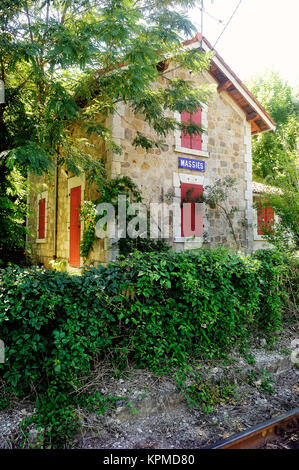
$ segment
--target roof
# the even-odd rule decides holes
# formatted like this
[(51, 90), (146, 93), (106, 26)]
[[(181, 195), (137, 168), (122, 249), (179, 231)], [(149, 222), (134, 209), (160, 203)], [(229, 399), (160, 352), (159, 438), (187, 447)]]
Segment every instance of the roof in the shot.
[(257, 182), (253, 181), (252, 184), (252, 190), (253, 194), (260, 194), (264, 193), (269, 194), (282, 194), (282, 193), (281, 189), (272, 186)]
[(211, 76), (215, 79), (218, 84), (218, 93), (224, 92), (227, 93), (244, 112), (248, 121), (251, 123), (251, 131), (252, 135), (271, 130), (275, 130), (276, 126), (275, 122), (268, 113), (254, 96), (214, 49), (207, 39), (198, 33), (195, 37), (184, 42), (184, 46), (195, 47), (200, 47), (207, 52), (213, 51), (214, 55), (211, 61), (209, 72)]
[[(247, 119), (251, 125), (251, 131), (252, 135), (271, 130), (275, 131), (276, 124), (268, 113), (254, 96), (224, 61), (220, 55), (216, 52), (205, 37), (199, 33), (193, 38), (182, 43), (189, 48), (201, 48), (207, 52), (213, 51), (215, 53), (210, 63), (209, 73), (218, 83), (218, 93), (226, 92), (241, 109), (245, 114)], [(77, 104), (82, 107), (86, 106), (87, 100), (78, 96), (76, 99)], [(93, 95), (97, 94), (99, 86), (95, 81)], [(98, 75), (101, 76), (104, 71), (98, 69)], [(120, 67), (128, 65), (124, 63)]]

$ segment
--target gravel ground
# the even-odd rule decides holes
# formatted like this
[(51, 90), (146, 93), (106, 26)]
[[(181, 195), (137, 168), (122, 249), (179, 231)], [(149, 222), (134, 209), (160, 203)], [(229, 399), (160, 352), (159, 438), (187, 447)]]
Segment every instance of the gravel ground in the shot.
[(271, 395), (247, 384), (240, 385), (237, 390), (237, 398), (216, 408), (208, 416), (200, 410), (188, 407), (184, 401), (165, 405), (163, 412), (158, 405), (157, 410), (146, 411), (128, 417), (117, 413), (98, 419), (89, 415), (86, 420), (85, 435), (73, 445), (78, 448), (118, 448), (122, 449), (139, 448), (173, 449), (186, 448), (201, 448), (243, 430), (298, 406), (299, 380), (299, 371), (292, 370), (276, 374), (273, 385), (275, 392)]
[[(256, 365), (249, 364), (235, 352), (230, 355), (230, 365), (217, 360), (212, 363), (200, 363), (196, 366), (201, 375), (216, 383), (226, 377), (235, 387), (235, 393), (224, 403), (217, 405), (208, 415), (199, 408), (189, 407), (183, 394), (179, 392), (175, 382), (168, 376), (156, 376), (145, 370), (128, 369), (127, 374), (119, 378), (111, 377), (111, 366), (101, 364), (92, 382), (85, 385), (85, 388), (96, 388), (105, 396), (117, 396), (116, 408), (101, 415), (78, 410), (82, 424), (81, 430), (69, 447), (74, 448), (107, 449), (168, 449), (201, 448), (243, 430), (298, 406), (299, 384), (299, 371), (290, 360), (290, 343), (296, 337), (295, 328), (289, 328), (280, 335), (279, 339), (270, 350), (263, 339), (256, 338), (250, 351), (256, 360)], [(22, 435), (19, 429), (19, 423), (33, 412), (33, 404), (26, 402), (18, 403), (11, 409), (0, 411), (0, 448), (14, 448), (19, 447)], [(247, 375), (256, 371), (266, 371), (271, 374), (263, 388), (262, 372), (248, 383)], [(37, 440), (37, 431), (32, 427), (30, 433), (30, 445), (34, 447)], [(274, 391), (270, 394), (266, 387), (271, 384)]]

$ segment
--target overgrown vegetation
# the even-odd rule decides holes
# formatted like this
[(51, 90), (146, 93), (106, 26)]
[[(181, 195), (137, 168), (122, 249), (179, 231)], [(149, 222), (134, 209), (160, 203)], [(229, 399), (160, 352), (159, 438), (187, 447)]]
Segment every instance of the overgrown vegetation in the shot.
[(267, 241), (278, 249), (283, 252), (296, 252), (299, 248), (299, 156), (294, 154), (292, 161), (286, 162), (285, 168), (286, 173), (278, 178), (276, 182), (280, 189), (279, 191), (268, 191), (262, 195), (263, 203), (260, 207), (272, 207), (277, 218), (274, 226), (267, 227), (263, 228), (264, 237)]
[(288, 174), (288, 163), (293, 161), (293, 157), (296, 155), (298, 147), (298, 125), (299, 103), (298, 93), (286, 82), (281, 78), (277, 72), (270, 72), (262, 76), (254, 78), (248, 85), (252, 92), (270, 114), (276, 123), (277, 128), (275, 132), (270, 132), (258, 135), (253, 138), (252, 148), (253, 160), (253, 171), (255, 179), (276, 185), (281, 177)]
[(84, 231), (82, 240), (80, 244), (80, 253), (84, 260), (86, 261), (96, 239), (96, 225), (99, 219), (103, 217), (106, 214), (98, 214), (96, 209), (98, 204), (103, 203), (108, 203), (112, 205), (115, 211), (116, 218), (118, 215), (118, 198), (120, 194), (127, 198), (126, 202), (125, 213), (128, 206), (128, 201), (138, 203), (142, 200), (140, 191), (134, 182), (129, 178), (124, 176), (111, 179), (106, 178), (105, 181), (102, 177), (98, 178), (96, 175), (92, 181), (96, 183), (97, 191), (99, 194), (98, 198), (92, 201), (84, 201), (81, 207), (80, 213), (80, 217), (84, 222)]
[(26, 253), (25, 240), (26, 234), (25, 217), (27, 212), (26, 203), (26, 184), (25, 179), (20, 168), (16, 166), (12, 167), (7, 167), (3, 158), (1, 158), (1, 149), (0, 151), (0, 240), (0, 267), (6, 266), (9, 262), (16, 263), (23, 266), (29, 264), (29, 258)]
[[(80, 244), (80, 252), (86, 264), (89, 262), (88, 257), (97, 238), (96, 227), (98, 221), (107, 215), (107, 209), (100, 214), (96, 211), (100, 203), (109, 204), (113, 207), (116, 221), (119, 222), (119, 195), (126, 199), (123, 207), (121, 209), (122, 213), (126, 215), (126, 225), (135, 217), (130, 212), (131, 203), (142, 203), (141, 192), (135, 183), (128, 177), (123, 176), (104, 181), (100, 177), (100, 181), (96, 181), (99, 197), (92, 201), (84, 201), (81, 207), (80, 217), (84, 222), (84, 231), (83, 238)], [(115, 241), (111, 244), (110, 248), (118, 248), (118, 254), (125, 256), (131, 255), (135, 251), (147, 253), (150, 252), (166, 252), (170, 250), (170, 246), (165, 239), (150, 239), (149, 212), (145, 216), (146, 228), (145, 232), (135, 238), (120, 236), (120, 234), (116, 234)], [(103, 237), (108, 235), (107, 221), (103, 224)]]
[(299, 247), (299, 157), (298, 153), (299, 145), (299, 104), (298, 93), (276, 73), (271, 72), (262, 77), (255, 78), (249, 85), (251, 90), (276, 122), (277, 128), (275, 132), (264, 133), (254, 137), (252, 145), (253, 163), (253, 171), (255, 179), (274, 186), (280, 189), (280, 191), (267, 191), (263, 196), (266, 204), (270, 204), (279, 220), (274, 229), (265, 231), (265, 238), (273, 245), (283, 251), (296, 251)]
[[(1, 179), (0, 202), (0, 227), (6, 239), (5, 250), (7, 256), (21, 246), (24, 252), (25, 238), (23, 198), (14, 192), (12, 181), (16, 171), (20, 171), (22, 177), (26, 177), (28, 171), (39, 175), (51, 172), (55, 166), (63, 167), (74, 174), (85, 173), (87, 178), (96, 176), (98, 180), (102, 179), (102, 190), (106, 179), (103, 160), (94, 158), (94, 146), (88, 138), (101, 139), (107, 152), (121, 153), (122, 149), (113, 139), (111, 129), (106, 123), (106, 118), (118, 113), (118, 105), (126, 102), (134, 115), (143, 114), (150, 131), (146, 134), (135, 129), (132, 135), (132, 145), (148, 149), (161, 147), (167, 134), (178, 129), (193, 135), (204, 131), (195, 123), (184, 123), (169, 117), (169, 113), (187, 111), (192, 113), (208, 99), (209, 91), (207, 86), (196, 87), (193, 81), (168, 77), (170, 68), (160, 66), (171, 57), (176, 67), (184, 67), (193, 72), (200, 72), (208, 68), (210, 56), (199, 49), (182, 50), (182, 41), (195, 35), (196, 29), (185, 13), (187, 9), (195, 4), (195, 0), (176, 0), (168, 2), (155, 0), (58, 0), (1, 0), (0, 38), (0, 77), (5, 87), (5, 102), (0, 104), (0, 159)], [(85, 139), (73, 132), (74, 125), (81, 129)], [(164, 83), (159, 88), (151, 86), (160, 79)], [(13, 250), (9, 250), (12, 242), (16, 244)]]
[[(183, 371), (196, 357), (204, 359), (222, 357), (234, 346), (244, 348), (253, 331), (258, 329), (266, 335), (272, 335), (281, 325), (283, 306), (287, 293), (287, 264), (282, 255), (273, 251), (260, 251), (251, 256), (241, 256), (219, 249), (214, 251), (204, 250), (198, 252), (137, 254), (99, 269), (89, 268), (80, 277), (38, 268), (9, 267), (1, 271), (0, 292), (0, 318), (1, 338), (5, 344), (6, 362), (0, 366), (2, 380), (1, 401), (4, 407), (11, 396), (29, 396), (36, 401), (36, 410), (33, 420), (42, 432), (43, 446), (61, 446), (73, 435), (79, 425), (75, 411), (79, 402), (94, 401), (93, 396), (79, 393), (82, 377), (87, 378), (100, 358), (107, 357), (121, 370), (130, 361), (137, 367), (144, 367), (156, 372)], [(207, 401), (225, 398), (229, 391), (225, 388), (210, 399), (208, 390), (195, 387), (194, 392), (207, 395)]]

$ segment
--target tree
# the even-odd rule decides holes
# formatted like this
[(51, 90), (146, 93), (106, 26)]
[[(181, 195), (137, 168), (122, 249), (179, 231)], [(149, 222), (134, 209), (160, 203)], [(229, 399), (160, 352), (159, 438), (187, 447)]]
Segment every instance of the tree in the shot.
[[(80, 150), (75, 139), (69, 133), (69, 123), (76, 121), (81, 123), (88, 133), (95, 132), (115, 151), (120, 151), (105, 125), (94, 120), (96, 114), (104, 116), (117, 111), (117, 104), (121, 101), (127, 102), (135, 113), (144, 113), (145, 119), (154, 130), (156, 138), (150, 139), (138, 132), (134, 137), (134, 145), (148, 148), (159, 145), (167, 133), (178, 127), (185, 128), (190, 134), (202, 131), (194, 124), (182, 124), (166, 116), (167, 111), (195, 111), (207, 98), (206, 89), (193, 87), (191, 81), (168, 79), (162, 63), (171, 56), (179, 66), (184, 66), (193, 71), (201, 71), (209, 65), (207, 55), (198, 50), (182, 51), (182, 39), (195, 33), (194, 27), (181, 10), (197, 2), (193, 0), (159, 1), (155, 0), (45, 0), (15, 0), (11, 7), (10, 2), (4, 2), (4, 15), (1, 21), (0, 50), (0, 65), (6, 88), (6, 104), (1, 106), (1, 133), (4, 138), (0, 151), (9, 150), (7, 158), (15, 161), (38, 172), (44, 171), (58, 158), (58, 164), (66, 163), (81, 170), (96, 163), (90, 161), (88, 149)], [(165, 77), (164, 86), (153, 89), (152, 85), (161, 75)]]
[[(17, 169), (24, 177), (28, 169), (39, 174), (50, 171), (56, 165), (64, 165), (76, 175), (83, 171), (91, 178), (96, 176), (98, 182), (106, 179), (103, 163), (92, 159), (88, 142), (71, 136), (70, 124), (77, 122), (86, 130), (87, 135), (94, 132), (105, 141), (107, 148), (121, 153), (104, 121), (94, 117), (117, 113), (118, 102), (128, 103), (134, 113), (142, 113), (153, 131), (151, 138), (137, 131), (133, 138), (134, 145), (146, 148), (159, 147), (167, 134), (177, 128), (183, 129), (191, 135), (203, 131), (197, 125), (178, 122), (169, 116), (169, 111), (194, 111), (207, 100), (208, 92), (204, 87), (195, 87), (191, 80), (170, 79), (166, 76), (172, 67), (186, 67), (191, 71), (201, 71), (209, 66), (209, 57), (200, 50), (183, 50), (181, 41), (195, 34), (195, 28), (186, 15), (186, 9), (197, 4), (195, 0), (3, 0), (1, 4), (0, 37), (0, 78), (5, 82), (6, 96), (5, 104), (0, 105), (0, 150), (3, 190), (7, 196), (6, 184), (13, 169)], [(152, 86), (160, 76), (163, 82), (159, 88)], [(169, 57), (174, 61), (167, 71)]]
[(286, 163), (292, 160), (292, 155), (296, 153), (297, 148), (298, 130), (298, 120), (299, 106), (298, 97), (292, 89), (290, 85), (282, 80), (278, 73), (271, 72), (262, 77), (258, 77), (254, 79), (248, 84), (249, 88), (270, 114), (277, 124), (277, 128), (275, 132), (268, 132), (260, 135), (253, 138), (252, 148), (253, 160), (253, 172), (256, 179), (261, 180), (276, 185), (281, 175), (285, 174), (286, 170)]
[(298, 117), (299, 111), (298, 96), (287, 83), (284, 83), (277, 73), (272, 72), (265, 76), (257, 78), (249, 85), (251, 89), (277, 123), (277, 132), (269, 132), (254, 138), (253, 143), (253, 169), (255, 178), (259, 179), (278, 187), (281, 191), (264, 194), (265, 205), (270, 204), (274, 209), (275, 214), (279, 216), (279, 222), (274, 229), (265, 230), (265, 236), (270, 243), (283, 250), (296, 250), (299, 246), (299, 159), (298, 152), (299, 148)]
[(284, 170), (283, 174), (276, 176), (276, 183), (280, 190), (264, 194), (265, 205), (270, 204), (278, 218), (278, 221), (273, 229), (264, 230), (264, 236), (268, 242), (284, 252), (291, 252), (299, 250), (299, 161), (298, 152), (291, 153), (287, 147), (284, 147), (287, 156), (285, 160)]

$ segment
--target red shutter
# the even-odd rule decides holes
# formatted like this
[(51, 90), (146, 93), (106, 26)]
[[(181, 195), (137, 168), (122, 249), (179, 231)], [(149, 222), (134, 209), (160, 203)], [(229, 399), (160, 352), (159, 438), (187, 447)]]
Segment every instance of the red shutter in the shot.
[[(196, 199), (203, 194), (203, 185), (198, 185), (186, 183), (181, 183), (181, 201), (182, 205), (181, 212), (181, 237), (198, 237), (202, 236), (203, 232), (203, 210), (200, 210), (200, 213), (196, 214)], [(188, 202), (190, 202), (190, 206), (184, 205)], [(184, 229), (184, 224), (185, 226), (185, 232)]]
[(45, 237), (45, 206), (46, 202), (45, 198), (39, 200), (38, 217), (39, 217), (38, 222), (38, 238), (40, 239), (44, 239)]
[[(191, 138), (189, 134), (184, 134), (183, 130), (181, 133), (181, 146), (185, 148), (191, 148)], [(182, 112), (184, 113), (181, 113), (181, 122), (186, 122), (187, 124), (190, 120), (190, 113), (186, 112)]]
[[(191, 136), (188, 134), (184, 134), (182, 131), (181, 136), (181, 146), (185, 148), (188, 148), (198, 150), (202, 150), (202, 135), (200, 134), (194, 134)], [(203, 125), (202, 124), (202, 112), (201, 108), (198, 108), (198, 111), (191, 116), (190, 113), (186, 112), (181, 113), (181, 122), (189, 122), (190, 120), (199, 126)]]
[(81, 196), (81, 186), (71, 188), (70, 193), (70, 233), (69, 256), (69, 264), (75, 267), (80, 267), (80, 235), (81, 227), (79, 215), (80, 214)]
[(258, 232), (258, 235), (264, 235), (274, 224), (274, 212), (273, 208), (269, 207), (259, 207), (257, 211)]
[[(198, 150), (202, 150), (202, 137), (201, 133), (199, 134), (193, 134), (191, 137), (191, 148), (194, 149)], [(198, 110), (198, 111), (192, 115), (192, 121), (199, 126), (201, 126), (202, 122), (202, 111), (199, 107)]]

